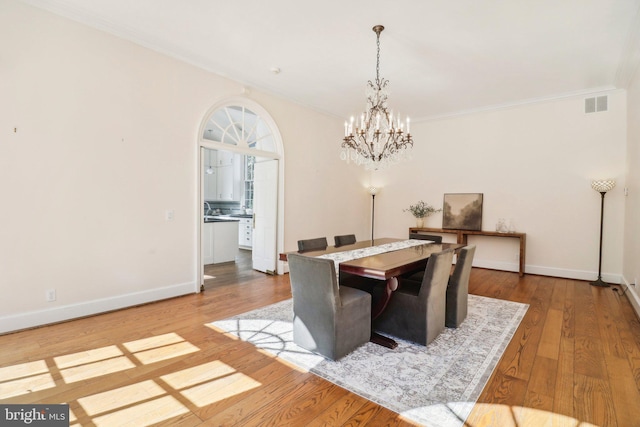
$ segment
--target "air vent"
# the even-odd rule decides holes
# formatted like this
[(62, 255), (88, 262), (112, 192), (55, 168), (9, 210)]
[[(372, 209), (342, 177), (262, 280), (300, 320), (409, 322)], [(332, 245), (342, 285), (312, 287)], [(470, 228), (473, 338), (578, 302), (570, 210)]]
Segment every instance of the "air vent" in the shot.
[(608, 95), (586, 98), (585, 99), (585, 113), (591, 113), (608, 111)]

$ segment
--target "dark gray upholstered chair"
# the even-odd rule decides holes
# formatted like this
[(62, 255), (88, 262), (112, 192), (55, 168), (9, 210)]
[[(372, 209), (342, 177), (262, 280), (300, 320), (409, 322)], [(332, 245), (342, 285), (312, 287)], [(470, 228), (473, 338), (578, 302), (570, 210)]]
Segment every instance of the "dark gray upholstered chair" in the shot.
[(456, 265), (452, 274), (449, 279), (446, 296), (446, 319), (445, 323), (447, 327), (456, 328), (464, 321), (467, 315), (469, 278), (476, 247), (473, 245), (463, 247), (457, 256)]
[(434, 243), (438, 243), (438, 244), (442, 243), (442, 236), (425, 234), (419, 233), (410, 233), (409, 235), (409, 239), (428, 240), (434, 241)]
[(400, 281), (398, 289), (393, 293), (386, 308), (380, 316), (374, 320), (373, 327), (375, 331), (388, 334), (423, 345), (427, 345), (436, 338), (445, 327), (446, 299), (446, 291), (453, 258), (453, 250), (448, 250), (433, 254), (429, 258), (421, 286), (417, 289), (411, 286), (403, 287), (403, 281)]
[(328, 243), (326, 237), (322, 237), (320, 238), (309, 239), (303, 240), (298, 240), (298, 251), (303, 252), (317, 250), (323, 250), (328, 247)]
[(354, 234), (348, 234), (350, 235), (346, 235), (334, 236), (335, 246), (337, 247), (356, 243), (356, 238)]
[(333, 360), (341, 358), (370, 340), (371, 332), (371, 294), (357, 289), (338, 285), (334, 261), (326, 259), (290, 254), (288, 259), (293, 300), (293, 340), (299, 346)]
[[(455, 268), (448, 281), (446, 301), (446, 317), (445, 326), (452, 328), (457, 328), (465, 319), (467, 315), (468, 297), (468, 285), (471, 268), (476, 248), (474, 244), (461, 248), (457, 258)], [(402, 283), (405, 289), (411, 289), (415, 294), (421, 285), (425, 271), (422, 271), (403, 278)]]

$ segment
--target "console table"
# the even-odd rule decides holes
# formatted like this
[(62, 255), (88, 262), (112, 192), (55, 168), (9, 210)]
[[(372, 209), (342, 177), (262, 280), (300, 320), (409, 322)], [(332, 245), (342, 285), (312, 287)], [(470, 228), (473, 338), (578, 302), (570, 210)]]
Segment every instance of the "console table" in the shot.
[(409, 227), (409, 233), (430, 232), (434, 233), (453, 234), (457, 234), (457, 243), (467, 245), (468, 236), (471, 235), (518, 238), (520, 242), (519, 257), (519, 276), (522, 277), (525, 271), (526, 239), (526, 233), (507, 232), (485, 231), (462, 230), (456, 229), (448, 229), (419, 227)]

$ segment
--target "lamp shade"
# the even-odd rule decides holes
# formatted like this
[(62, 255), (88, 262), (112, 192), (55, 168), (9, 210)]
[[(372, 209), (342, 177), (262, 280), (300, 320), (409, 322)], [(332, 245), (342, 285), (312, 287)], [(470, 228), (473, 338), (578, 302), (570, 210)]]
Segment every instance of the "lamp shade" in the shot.
[(604, 180), (593, 180), (591, 184), (592, 188), (597, 191), (600, 192), (605, 192), (609, 191), (615, 187), (615, 180), (611, 179), (606, 179)]
[(379, 188), (371, 186), (371, 187), (368, 188), (368, 191), (370, 195), (374, 196), (379, 192)]

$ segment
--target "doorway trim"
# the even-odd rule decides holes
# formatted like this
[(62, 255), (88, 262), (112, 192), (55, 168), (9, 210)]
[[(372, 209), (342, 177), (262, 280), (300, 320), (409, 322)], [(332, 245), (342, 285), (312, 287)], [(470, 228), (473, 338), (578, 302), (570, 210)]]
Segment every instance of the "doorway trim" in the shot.
[[(195, 292), (199, 293), (204, 282), (202, 258), (202, 231), (204, 220), (204, 187), (203, 148), (231, 151), (235, 153), (269, 158), (278, 160), (277, 201), (276, 248), (276, 258), (277, 274), (284, 274), (284, 268), (283, 262), (279, 260), (277, 254), (283, 252), (284, 243), (284, 148), (282, 139), (278, 126), (268, 111), (255, 101), (245, 97), (236, 96), (222, 99), (213, 104), (205, 113), (199, 127), (196, 142), (197, 174), (196, 178), (197, 186), (197, 203), (198, 221), (196, 225), (196, 272), (197, 279)], [(210, 117), (220, 109), (231, 106), (244, 107), (257, 114), (265, 123), (273, 136), (276, 151), (265, 151), (231, 145), (204, 139), (203, 135)]]

